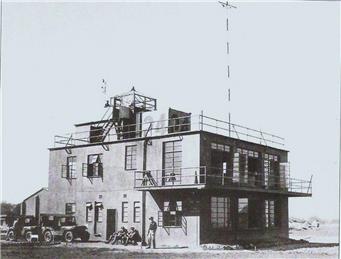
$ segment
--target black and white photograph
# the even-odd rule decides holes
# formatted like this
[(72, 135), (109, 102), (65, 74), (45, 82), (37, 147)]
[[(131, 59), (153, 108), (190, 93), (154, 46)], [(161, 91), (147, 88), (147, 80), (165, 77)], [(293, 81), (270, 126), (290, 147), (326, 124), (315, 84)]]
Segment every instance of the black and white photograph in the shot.
[(19, 1), (1, 0), (1, 64), (0, 68), (1, 98), (1, 163), (0, 258), (287, 258), (340, 258), (340, 193), (341, 33), (341, 2), (307, 0), (275, 1)]

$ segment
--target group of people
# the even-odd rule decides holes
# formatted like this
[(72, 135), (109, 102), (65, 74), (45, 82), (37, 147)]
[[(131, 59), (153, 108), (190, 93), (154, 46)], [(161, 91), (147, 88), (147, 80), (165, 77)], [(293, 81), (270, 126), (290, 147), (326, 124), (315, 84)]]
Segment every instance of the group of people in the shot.
[[(126, 246), (130, 243), (134, 245), (135, 245), (142, 240), (139, 234), (138, 230), (133, 227), (132, 227), (128, 230), (124, 227), (122, 226), (120, 230), (116, 232), (115, 232), (111, 235), (106, 243), (115, 244), (119, 241)], [(157, 225), (152, 216), (148, 219), (150, 220), (150, 224), (148, 230), (148, 237), (147, 235), (148, 240), (148, 244), (147, 249), (150, 248), (155, 248), (155, 234), (157, 227)]]
[(116, 232), (115, 232), (111, 235), (106, 243), (115, 244), (119, 241), (121, 241), (122, 244), (127, 245), (130, 243), (134, 245), (136, 245), (141, 239), (139, 234), (137, 230), (133, 227), (132, 227), (128, 230), (124, 227), (122, 226), (120, 230)]

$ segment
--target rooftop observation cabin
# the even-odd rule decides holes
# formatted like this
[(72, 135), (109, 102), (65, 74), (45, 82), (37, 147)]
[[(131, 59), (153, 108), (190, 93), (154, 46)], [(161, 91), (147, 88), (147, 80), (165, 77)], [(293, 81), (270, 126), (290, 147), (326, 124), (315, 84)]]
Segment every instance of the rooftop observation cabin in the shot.
[[(109, 98), (105, 105), (106, 111), (101, 120), (76, 125), (77, 132), (60, 135), (56, 135), (54, 140), (55, 148), (63, 148), (67, 151), (74, 147), (101, 145), (106, 151), (111, 143), (121, 142), (144, 141), (146, 147), (155, 139), (166, 137), (177, 137), (181, 139), (184, 135), (199, 134), (201, 139), (200, 148), (200, 165), (195, 167), (181, 167), (181, 161), (173, 161), (171, 167), (164, 164), (163, 168), (155, 170), (149, 170), (145, 165), (143, 169), (134, 171), (134, 189), (141, 191), (156, 191), (180, 189), (210, 189), (233, 190), (249, 192), (279, 194), (289, 197), (308, 197), (312, 195), (312, 180), (302, 180), (290, 177), (290, 166), (287, 156), (288, 151), (283, 149), (284, 143), (284, 138), (266, 132), (206, 116), (203, 112), (196, 114), (187, 113), (169, 108), (167, 120), (150, 121), (143, 117), (143, 113), (155, 111), (157, 107), (156, 99), (142, 95), (133, 88), (129, 93)], [(91, 177), (101, 177), (101, 166), (99, 162)], [(83, 164), (83, 176), (89, 169), (87, 164)], [(212, 141), (208, 142), (204, 139), (221, 139), (216, 143)], [(67, 165), (61, 171), (67, 173)], [(212, 154), (208, 158), (206, 154), (208, 151)], [(171, 148), (176, 151), (177, 146)], [(272, 153), (266, 151), (270, 149)]]

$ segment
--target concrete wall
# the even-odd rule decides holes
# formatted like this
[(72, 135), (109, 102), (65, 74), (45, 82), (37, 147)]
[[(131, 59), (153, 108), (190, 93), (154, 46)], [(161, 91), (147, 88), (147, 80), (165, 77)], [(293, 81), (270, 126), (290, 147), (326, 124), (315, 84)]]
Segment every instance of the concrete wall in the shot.
[[(129, 227), (133, 226), (137, 228), (141, 234), (142, 228), (141, 223), (133, 223), (133, 207), (134, 201), (140, 201), (142, 206), (142, 192), (134, 189), (134, 171), (129, 171), (125, 170), (125, 146), (137, 144), (137, 155), (136, 160), (137, 166), (137, 170), (143, 170), (143, 140), (139, 140), (108, 144), (109, 150), (107, 151), (100, 145), (94, 145), (76, 148), (71, 148), (71, 154), (69, 154), (63, 149), (54, 149), (50, 151), (49, 180), (49, 196), (48, 208), (50, 213), (65, 213), (65, 203), (76, 203), (76, 211), (75, 215), (78, 223), (87, 225), (93, 238), (95, 233), (94, 228), (94, 222), (86, 222), (86, 203), (102, 202), (103, 206), (103, 219), (101, 223), (97, 223), (97, 234), (101, 234), (99, 238), (106, 239), (107, 209), (116, 209), (116, 229), (122, 226)], [(152, 139), (150, 145), (147, 146), (147, 169), (150, 170), (162, 169), (162, 152), (163, 142), (167, 141), (182, 140), (182, 167), (194, 167), (199, 166), (199, 134), (195, 135), (187, 135), (180, 137), (172, 137)], [(172, 229), (169, 235), (160, 228), (157, 232), (158, 245), (184, 245), (183, 239), (187, 245), (193, 244), (194, 240), (198, 240), (198, 234), (194, 237), (186, 235), (178, 229)], [(87, 163), (87, 156), (90, 154), (97, 154), (102, 152), (103, 172), (103, 178), (97, 178), (91, 179), (82, 176), (82, 163)], [(68, 156), (77, 156), (76, 169), (77, 174), (76, 179), (67, 180), (61, 177), (61, 167), (66, 164)], [(146, 221), (148, 225), (148, 218), (152, 215), (157, 221), (159, 208), (157, 203), (153, 198), (151, 194), (148, 194), (146, 204)], [(128, 223), (122, 222), (122, 201), (128, 201)], [(188, 216), (188, 228), (194, 228), (198, 229), (198, 214), (196, 217)], [(189, 232), (197, 233), (198, 230)]]
[(46, 213), (49, 211), (48, 200), (48, 192), (46, 189), (42, 189), (42, 190), (38, 192), (26, 199), (21, 203), (21, 214), (36, 216), (38, 216), (36, 214), (37, 198), (39, 201), (39, 213)]

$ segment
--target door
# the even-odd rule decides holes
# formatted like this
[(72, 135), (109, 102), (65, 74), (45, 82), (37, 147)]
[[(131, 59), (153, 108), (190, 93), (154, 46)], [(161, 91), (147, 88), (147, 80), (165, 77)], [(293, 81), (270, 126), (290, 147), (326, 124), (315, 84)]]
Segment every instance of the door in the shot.
[(107, 220), (106, 235), (106, 239), (108, 240), (110, 235), (114, 233), (116, 230), (116, 209), (107, 209)]
[(40, 211), (40, 199), (38, 195), (35, 199), (35, 215), (36, 219), (40, 220), (39, 219)]

